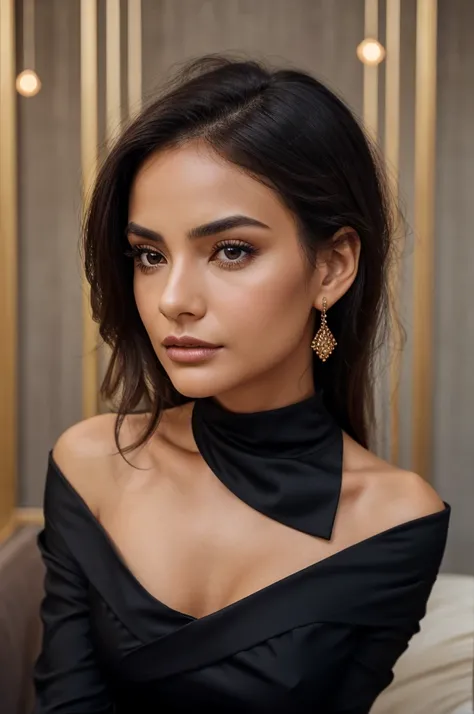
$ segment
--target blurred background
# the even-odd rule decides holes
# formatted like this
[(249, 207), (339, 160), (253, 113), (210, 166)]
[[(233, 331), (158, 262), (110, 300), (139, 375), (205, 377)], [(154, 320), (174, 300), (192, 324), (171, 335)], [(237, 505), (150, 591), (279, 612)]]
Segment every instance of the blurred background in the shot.
[[(382, 355), (376, 388), (377, 414), (374, 448), (380, 455), (427, 478), (453, 509), (450, 534), (442, 572), (454, 578), (456, 592), (474, 579), (473, 547), (474, 465), (474, 312), (470, 306), (474, 282), (474, 241), (471, 236), (474, 175), (474, 0), (0, 0), (0, 539), (6, 543), (23, 527), (41, 524), (41, 508), (48, 451), (64, 428), (107, 407), (98, 400), (98, 385), (107, 358), (90, 318), (78, 251), (81, 218), (85, 200), (98, 166), (119, 128), (131, 119), (182, 62), (202, 54), (224, 51), (308, 70), (343, 97), (379, 146), (386, 162), (394, 195), (407, 219), (396, 235), (403, 257), (390, 279), (407, 340), (402, 351), (389, 349)], [(464, 608), (471, 598), (474, 622), (474, 593), (464, 589)]]

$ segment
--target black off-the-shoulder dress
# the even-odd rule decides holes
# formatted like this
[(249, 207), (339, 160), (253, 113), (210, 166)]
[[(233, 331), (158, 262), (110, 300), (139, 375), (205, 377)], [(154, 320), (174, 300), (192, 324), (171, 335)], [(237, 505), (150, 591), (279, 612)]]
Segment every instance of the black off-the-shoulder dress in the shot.
[[(448, 503), (442, 511), (392, 527), (274, 583), (200, 620), (170, 608), (147, 592), (123, 562), (109, 536), (50, 456), (45, 495), (45, 527), (38, 539), (47, 570), (42, 615), (44, 626), (43, 648), (35, 668), (36, 714), (170, 714), (178, 712), (325, 714), (367, 714), (379, 693), (391, 682), (393, 666), (418, 629), (443, 556), (450, 515)], [(213, 400), (197, 400), (193, 414), (193, 429), (199, 449), (217, 477), (240, 498), (273, 519), (322, 538), (330, 539), (340, 493), (342, 468), (342, 436), (317, 397), (273, 411), (242, 415), (227, 412)]]

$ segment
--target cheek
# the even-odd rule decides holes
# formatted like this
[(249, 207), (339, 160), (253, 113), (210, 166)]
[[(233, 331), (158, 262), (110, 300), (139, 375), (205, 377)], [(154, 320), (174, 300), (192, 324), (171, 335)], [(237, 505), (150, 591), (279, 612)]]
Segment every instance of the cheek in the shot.
[(142, 321), (148, 332), (158, 314), (158, 309), (159, 297), (152, 288), (153, 281), (143, 279), (146, 277), (136, 273), (134, 279), (134, 294), (136, 305)]
[(230, 331), (248, 346), (255, 346), (255, 340), (268, 342), (298, 339), (307, 322), (313, 304), (311, 290), (300, 267), (289, 266), (288, 270), (272, 271), (266, 276), (262, 274), (235, 293), (225, 295), (226, 291), (222, 291), (219, 303), (220, 319), (228, 324)]

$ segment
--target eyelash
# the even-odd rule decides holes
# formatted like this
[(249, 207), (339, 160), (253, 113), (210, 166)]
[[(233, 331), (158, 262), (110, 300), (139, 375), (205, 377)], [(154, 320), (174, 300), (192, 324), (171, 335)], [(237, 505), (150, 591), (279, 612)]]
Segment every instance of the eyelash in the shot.
[[(228, 261), (217, 260), (218, 266), (226, 270), (233, 270), (242, 267), (243, 263), (247, 263), (257, 255), (258, 249), (243, 241), (235, 239), (229, 239), (215, 245), (213, 249), (213, 256), (226, 248), (237, 248), (244, 252), (246, 255), (238, 260)], [(125, 252), (125, 256), (133, 259), (135, 264), (141, 272), (146, 274), (154, 271), (162, 265), (162, 263), (152, 266), (145, 266), (141, 260), (141, 255), (153, 255), (165, 258), (162, 253), (146, 245), (133, 246)]]

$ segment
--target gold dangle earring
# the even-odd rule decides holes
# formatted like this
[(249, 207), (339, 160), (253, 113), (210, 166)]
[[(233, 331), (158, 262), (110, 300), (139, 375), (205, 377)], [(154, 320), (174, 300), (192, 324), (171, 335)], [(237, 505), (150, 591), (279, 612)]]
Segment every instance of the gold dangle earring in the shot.
[(324, 363), (334, 350), (337, 344), (336, 340), (327, 325), (327, 319), (326, 315), (327, 311), (327, 301), (325, 297), (323, 297), (323, 301), (321, 319), (321, 325), (310, 346)]

